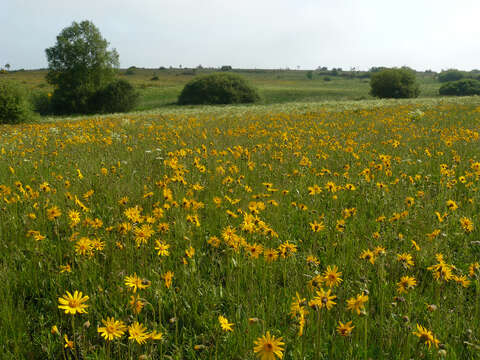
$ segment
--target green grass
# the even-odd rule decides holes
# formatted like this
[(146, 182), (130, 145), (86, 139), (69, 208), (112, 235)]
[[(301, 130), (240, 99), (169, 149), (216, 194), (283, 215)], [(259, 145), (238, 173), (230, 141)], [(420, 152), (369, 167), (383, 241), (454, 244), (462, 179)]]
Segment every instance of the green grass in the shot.
[[(358, 100), (373, 99), (369, 94), (370, 87), (368, 79), (349, 78), (340, 76), (328, 76), (332, 81), (324, 81), (325, 76), (315, 73), (312, 81), (305, 76), (307, 71), (299, 70), (233, 70), (237, 73), (247, 78), (253, 86), (257, 87), (262, 98), (260, 104), (292, 103), (297, 102), (318, 102), (332, 100)], [(122, 69), (118, 72), (118, 77), (128, 80), (140, 91), (140, 100), (135, 111), (141, 111), (167, 107), (171, 107), (175, 104), (183, 86), (195, 76), (210, 73), (213, 70), (197, 70), (194, 76), (190, 74), (193, 70), (177, 69), (156, 70), (152, 69), (135, 69), (133, 75), (125, 75), (126, 70)], [(46, 70), (35, 70), (33, 71), (24, 71), (0, 75), (0, 78), (13, 79), (33, 91), (40, 92), (47, 92), (53, 90), (45, 81)], [(431, 75), (419, 73), (418, 78), (421, 91), (420, 98), (438, 97), (438, 90), (440, 85)], [(160, 80), (152, 81), (152, 76), (157, 76)]]
[[(476, 147), (480, 136), (480, 102), (478, 97), (440, 99), (335, 101), (227, 106), (167, 107), (137, 113), (90, 117), (48, 118), (36, 123), (0, 127), (0, 260), (0, 348), (4, 359), (132, 359), (144, 355), (150, 359), (254, 359), (254, 341), (267, 332), (284, 339), (284, 359), (435, 359), (444, 356), (449, 359), (480, 359), (480, 272), (469, 274), (469, 266), (479, 260), (480, 161)], [(130, 326), (136, 321), (163, 333), (163, 340), (138, 344), (124, 335), (108, 344), (96, 330), (110, 316)], [(312, 289), (309, 282), (332, 265), (338, 266), (343, 282), (331, 288), (336, 304), (329, 310), (308, 305), (324, 284)], [(89, 296), (87, 314), (69, 315), (58, 309), (58, 298), (77, 289)], [(460, 285), (460, 278), (436, 281), (430, 268), (440, 252), (456, 276), (466, 275), (467, 288)], [(279, 251), (286, 244), (294, 244), (297, 250), (268, 263), (264, 257), (252, 258), (245, 243)], [(308, 312), (303, 335), (299, 337), (299, 315), (291, 316), (291, 304), (297, 292), (305, 301), (300, 304)], [(439, 340), (439, 348), (429, 347), (413, 334), (418, 324), (426, 327)], [(346, 301), (364, 292), (369, 298), (360, 314), (348, 310)], [(125, 277), (136, 274), (151, 286), (134, 293), (125, 283)], [(359, 257), (362, 253), (382, 245), (386, 251), (373, 264)], [(416, 278), (417, 285), (405, 294), (399, 293), (397, 283), (406, 275)], [(336, 331), (339, 322), (353, 321), (353, 334), (344, 338)], [(104, 244), (83, 254), (79, 248), (83, 237)], [(143, 243), (138, 230), (150, 220), (154, 234)], [(159, 257), (155, 248), (158, 239), (170, 245), (169, 256)], [(139, 295), (145, 307), (136, 314), (129, 304), (132, 295)], [(217, 316), (223, 315), (233, 324), (233, 332), (222, 332)], [(141, 221), (127, 218), (125, 209), (141, 206)], [(259, 217), (250, 232), (242, 227), (248, 213)], [(403, 266), (397, 256), (405, 252), (412, 256), (414, 266)], [(56, 219), (49, 219), (47, 212), (56, 205), (62, 214)], [(474, 227), (470, 232), (461, 227), (461, 218), (471, 219)], [(172, 287), (167, 288), (163, 276), (168, 271), (174, 272)], [(310, 224), (317, 220), (326, 226), (321, 232), (313, 232)], [(64, 348), (63, 334), (76, 343), (73, 350)], [(73, 224), (68, 213), (78, 210), (81, 222)], [(233, 228), (240, 237), (225, 237), (227, 227)], [(447, 209), (447, 199), (459, 205), (456, 211)], [(118, 230), (123, 222), (132, 226), (125, 234)], [(215, 235), (221, 240), (217, 248), (209, 240)], [(318, 264), (307, 263), (307, 256), (316, 256)], [(316, 184), (322, 190), (315, 195), (309, 193)], [(193, 247), (196, 253), (189, 258), (185, 251)], [(341, 219), (346, 222), (343, 232), (337, 226)], [(434, 212), (448, 215), (440, 222)], [(264, 203), (257, 211), (251, 202)], [(67, 263), (73, 271), (60, 272)], [(62, 336), (50, 331), (55, 324)], [(436, 305), (436, 311), (430, 312), (426, 305)], [(405, 200), (411, 197), (414, 202), (410, 207)], [(345, 209), (355, 209), (348, 218)], [(126, 195), (128, 204), (118, 203)], [(439, 229), (438, 236), (426, 236)], [(199, 226), (191, 219), (196, 214)]]

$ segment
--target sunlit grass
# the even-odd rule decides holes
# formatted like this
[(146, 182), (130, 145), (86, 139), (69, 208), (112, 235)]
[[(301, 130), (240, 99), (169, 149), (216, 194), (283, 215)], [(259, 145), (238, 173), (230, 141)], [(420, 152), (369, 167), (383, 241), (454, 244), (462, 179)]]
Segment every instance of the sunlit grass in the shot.
[(478, 240), (480, 159), (478, 154), (480, 102), (473, 97), (462, 99), (424, 99), (404, 101), (355, 101), (242, 106), (171, 107), (153, 111), (85, 118), (46, 119), (38, 123), (0, 127), (0, 281), (0, 341), (3, 358), (48, 358), (123, 359), (145, 357), (155, 359), (251, 359), (272, 347), (287, 359), (434, 358), (470, 359), (479, 357), (479, 256)]

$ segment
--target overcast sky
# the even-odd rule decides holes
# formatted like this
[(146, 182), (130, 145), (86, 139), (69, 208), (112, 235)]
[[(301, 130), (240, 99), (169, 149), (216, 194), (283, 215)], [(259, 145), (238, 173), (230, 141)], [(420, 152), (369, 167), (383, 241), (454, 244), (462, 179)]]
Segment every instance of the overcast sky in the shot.
[(409, 66), (418, 70), (457, 68), (465, 70), (480, 68), (480, 29), (478, 17), (480, 13), (480, 0), (285, 0), (55, 0), (2, 0), (0, 12), (0, 66), (10, 62), (12, 69), (31, 69), (47, 67), (45, 49), (55, 44), (57, 35), (74, 21), (91, 20), (120, 55), (121, 67), (135, 66), (153, 68), (173, 66), (195, 67), (200, 64), (205, 67), (228, 65), (238, 68), (289, 68), (314, 69), (320, 66), (365, 69), (375, 66)]

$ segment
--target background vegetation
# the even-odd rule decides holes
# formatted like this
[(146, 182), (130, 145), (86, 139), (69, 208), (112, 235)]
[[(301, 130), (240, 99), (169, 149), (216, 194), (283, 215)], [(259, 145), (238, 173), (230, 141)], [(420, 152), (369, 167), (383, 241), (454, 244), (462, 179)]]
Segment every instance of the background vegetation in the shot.
[[(336, 100), (357, 100), (374, 99), (369, 93), (370, 89), (369, 74), (365, 72), (356, 72), (332, 70), (319, 70), (313, 71), (312, 79), (307, 78), (308, 70), (248, 70), (234, 69), (233, 72), (244, 77), (257, 89), (261, 97), (260, 104), (331, 101)], [(133, 109), (139, 111), (160, 108), (174, 108), (179, 95), (186, 83), (196, 76), (208, 74), (219, 71), (215, 69), (164, 69), (145, 69), (133, 67), (127, 69), (120, 69), (115, 78), (129, 80), (139, 93), (138, 105)], [(11, 79), (17, 81), (32, 93), (45, 93), (52, 92), (53, 88), (45, 81), (46, 70), (26, 70), (0, 75), (0, 79)], [(438, 90), (441, 84), (435, 79), (435, 73), (434, 72), (417, 73), (417, 80), (420, 86), (420, 98), (439, 97)]]

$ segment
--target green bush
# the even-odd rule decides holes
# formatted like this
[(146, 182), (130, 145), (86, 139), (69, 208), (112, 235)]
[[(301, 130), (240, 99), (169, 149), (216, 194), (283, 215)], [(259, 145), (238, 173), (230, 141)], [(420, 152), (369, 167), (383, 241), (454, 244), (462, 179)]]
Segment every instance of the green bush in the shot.
[(456, 81), (449, 82), (441, 86), (439, 90), (440, 95), (468, 96), (471, 95), (480, 95), (480, 81), (472, 79), (464, 79)]
[(416, 80), (415, 73), (411, 70), (404, 68), (399, 69), (395, 68), (391, 69), (385, 69), (372, 74), (370, 82), (371, 89), (370, 94), (373, 96), (381, 98), (413, 98), (419, 96), (419, 86)]
[(137, 105), (139, 94), (129, 82), (122, 80), (117, 80), (109, 84), (92, 95), (89, 101), (89, 108), (90, 112), (101, 113), (108, 113), (127, 112), (132, 110)]
[(178, 103), (182, 105), (187, 104), (224, 104), (247, 103), (252, 103), (259, 100), (260, 97), (255, 89), (249, 85), (245, 79), (237, 75), (228, 73), (216, 73), (208, 75), (202, 76), (195, 79), (186, 84), (178, 99)]
[(30, 105), (23, 90), (15, 83), (7, 81), (0, 81), (0, 124), (13, 124), (22, 122), (28, 119), (32, 115), (31, 112)]
[(50, 115), (54, 113), (54, 110), (52, 104), (52, 93), (38, 92), (32, 95), (33, 110), (41, 115)]
[(438, 76), (438, 77), (439, 82), (447, 82), (456, 81), (464, 78), (465, 76), (466, 75), (462, 72), (458, 70), (454, 69), (451, 69), (446, 71), (442, 71)]

